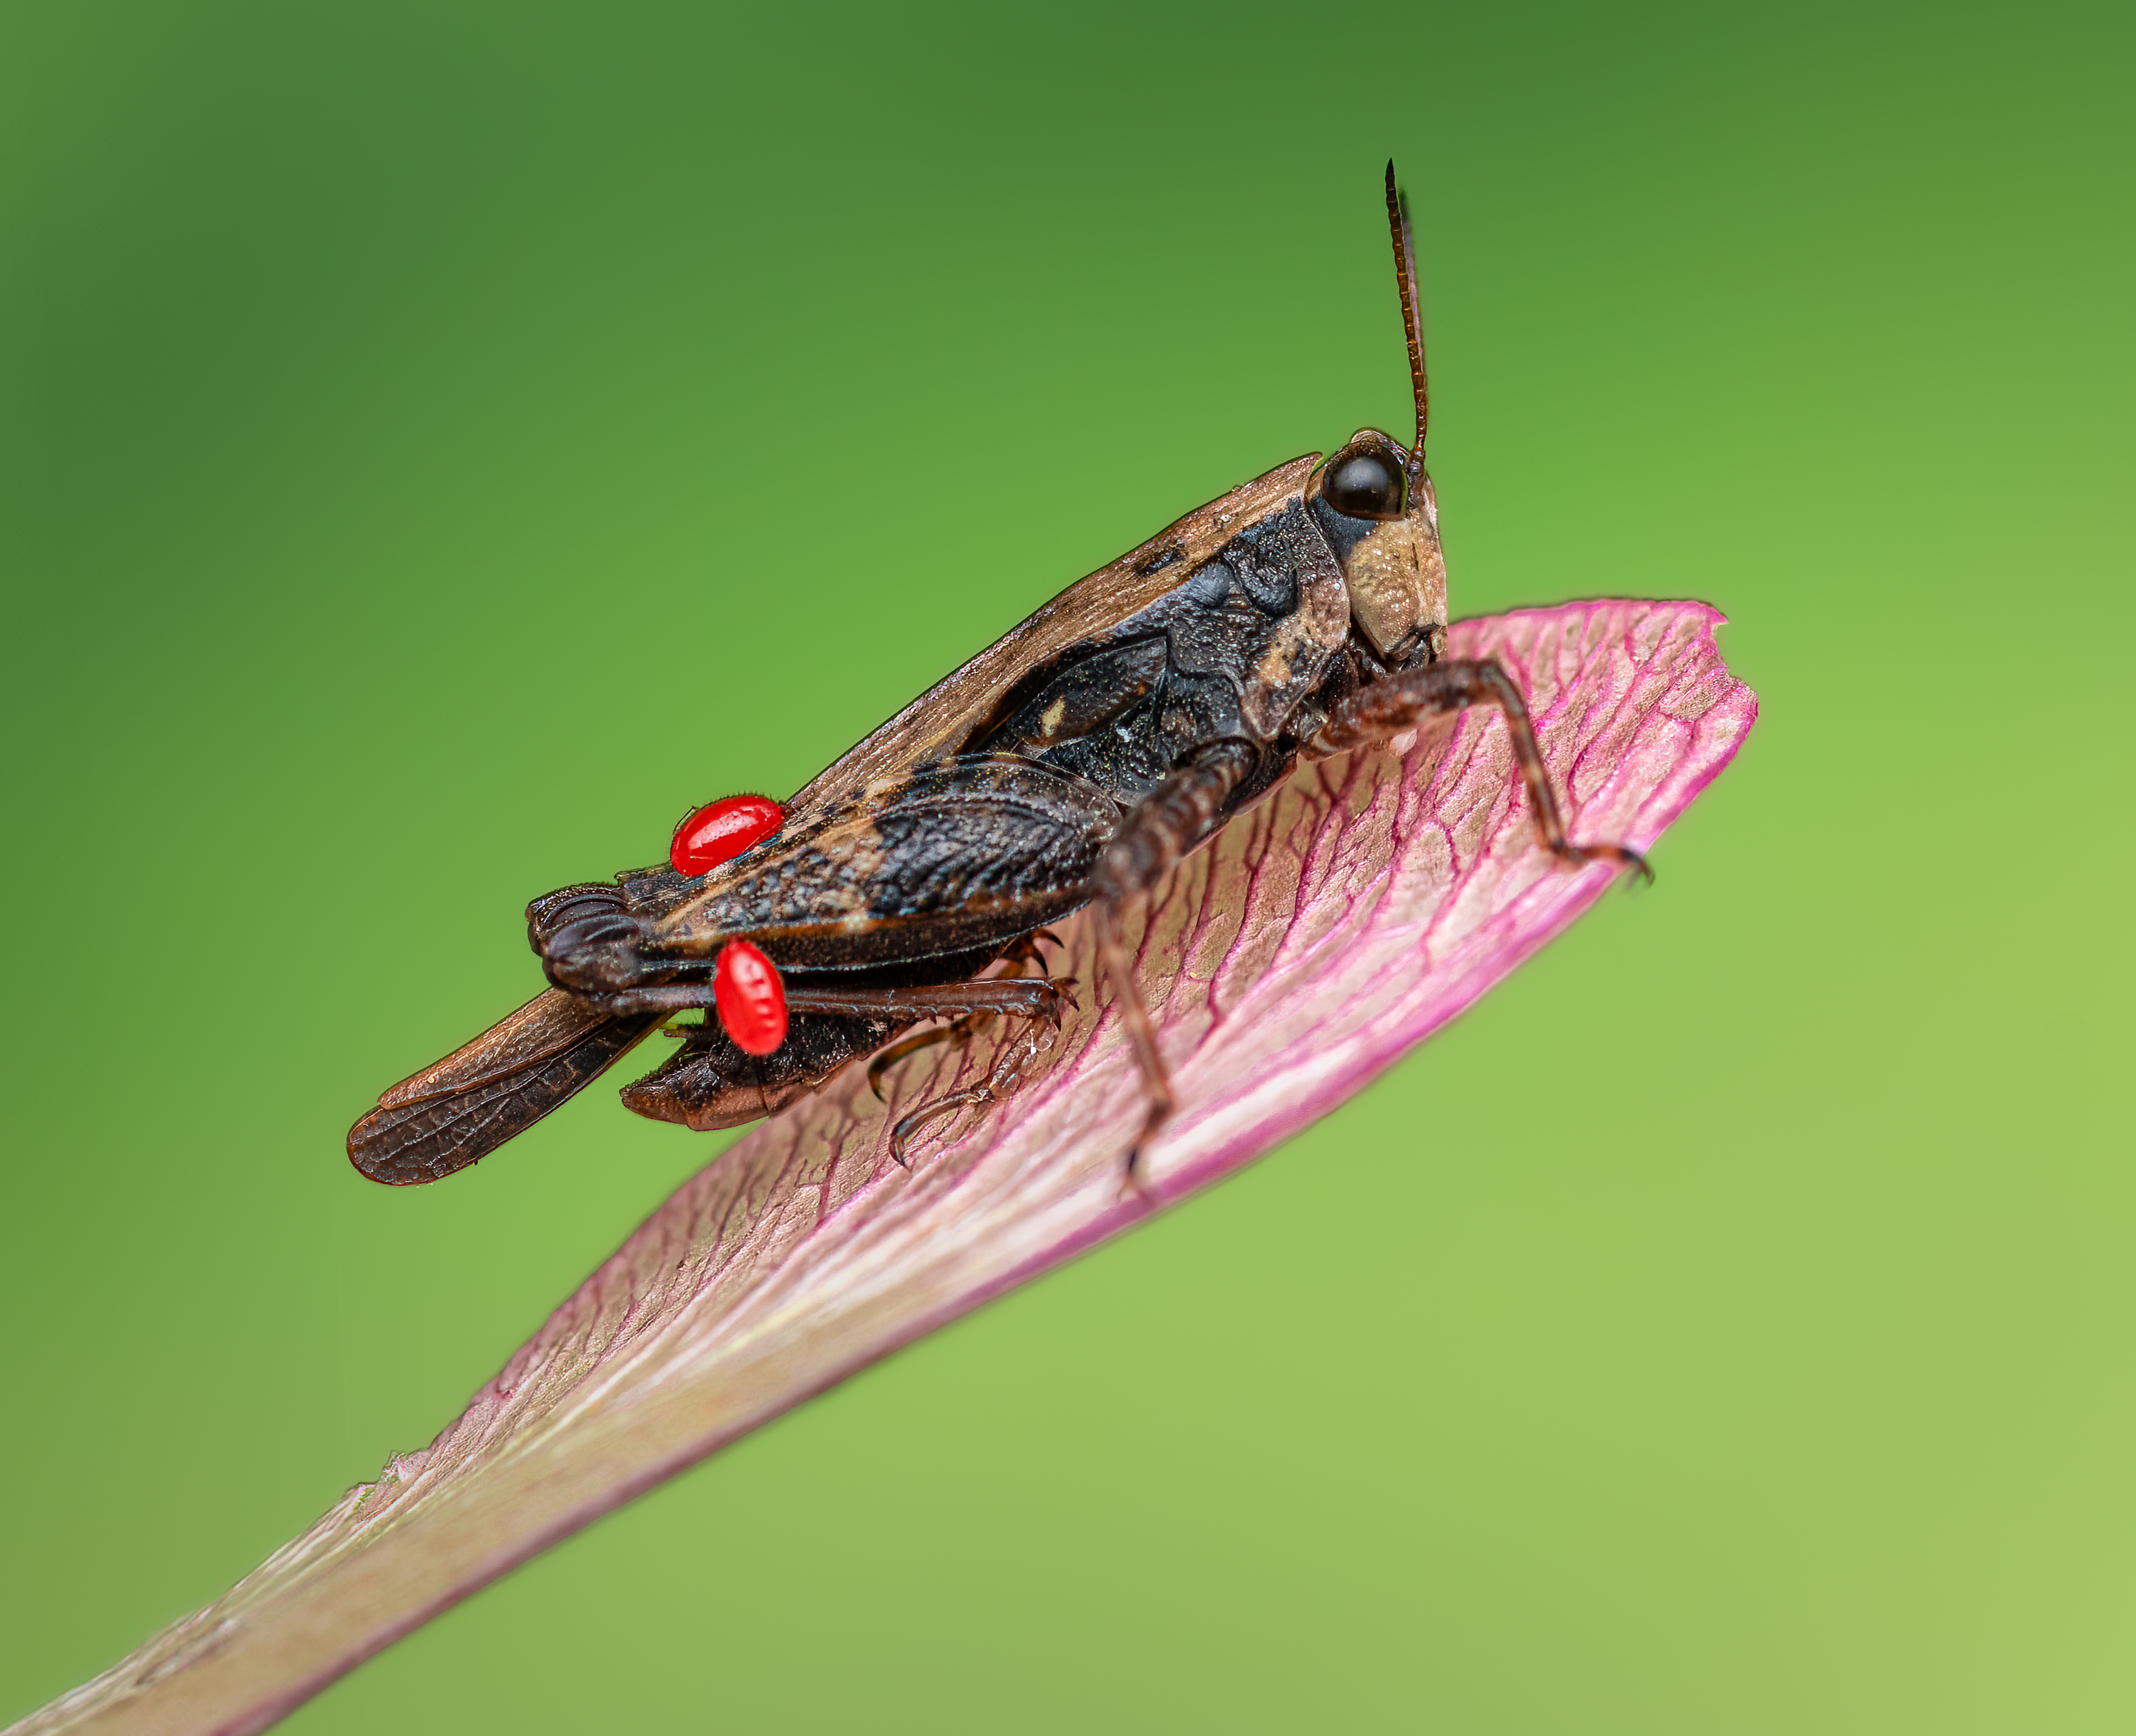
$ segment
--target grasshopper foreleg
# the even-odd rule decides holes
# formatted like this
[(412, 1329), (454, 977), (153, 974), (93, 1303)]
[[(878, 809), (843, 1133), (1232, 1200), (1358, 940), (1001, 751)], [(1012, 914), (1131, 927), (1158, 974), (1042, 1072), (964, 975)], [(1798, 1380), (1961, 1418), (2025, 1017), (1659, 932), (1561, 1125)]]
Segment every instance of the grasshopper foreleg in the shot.
[(1494, 706), (1505, 718), (1513, 753), (1530, 799), (1536, 834), (1543, 847), (1566, 866), (1578, 866), (1596, 860), (1617, 862), (1652, 881), (1653, 871), (1639, 852), (1615, 843), (1576, 846), (1569, 841), (1529, 715), (1518, 688), (1498, 663), (1492, 660), (1443, 661), (1387, 676), (1357, 689), (1333, 706), (1325, 724), (1308, 745), (1309, 753), (1328, 756), (1398, 735), (1428, 716), (1463, 710), (1473, 705)]

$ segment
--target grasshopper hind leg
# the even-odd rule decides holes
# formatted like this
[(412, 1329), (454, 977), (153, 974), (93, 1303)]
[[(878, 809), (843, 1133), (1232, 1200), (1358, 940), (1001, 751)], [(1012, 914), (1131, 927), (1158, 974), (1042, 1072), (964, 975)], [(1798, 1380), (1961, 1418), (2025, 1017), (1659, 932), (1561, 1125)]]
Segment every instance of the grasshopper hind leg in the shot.
[(1209, 745), (1175, 769), (1130, 814), (1102, 856), (1094, 880), (1095, 931), (1100, 968), (1110, 982), (1148, 1090), (1148, 1105), (1142, 1127), (1125, 1158), (1124, 1188), (1148, 1197), (1138, 1172), (1141, 1152), (1173, 1111), (1174, 1099), (1151, 1017), (1141, 996), (1120, 932), (1122, 915), (1132, 900), (1151, 891), (1216, 825), (1231, 796), (1253, 774), (1260, 762), (1257, 751), (1241, 741), (1221, 740)]

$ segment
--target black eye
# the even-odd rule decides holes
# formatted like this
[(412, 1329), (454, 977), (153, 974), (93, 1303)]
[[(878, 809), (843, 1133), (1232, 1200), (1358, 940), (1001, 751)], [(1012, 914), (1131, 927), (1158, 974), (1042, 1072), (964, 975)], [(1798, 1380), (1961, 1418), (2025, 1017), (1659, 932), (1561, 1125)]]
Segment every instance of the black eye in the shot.
[(1334, 510), (1348, 516), (1371, 519), (1397, 518), (1402, 511), (1402, 475), (1387, 458), (1368, 450), (1340, 458), (1331, 468), (1322, 486), (1322, 496)]

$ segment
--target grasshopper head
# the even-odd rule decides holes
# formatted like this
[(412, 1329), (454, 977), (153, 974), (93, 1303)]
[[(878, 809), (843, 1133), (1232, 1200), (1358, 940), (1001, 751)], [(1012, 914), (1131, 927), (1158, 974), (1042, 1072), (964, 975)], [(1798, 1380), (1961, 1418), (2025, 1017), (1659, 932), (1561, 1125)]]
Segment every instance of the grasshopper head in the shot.
[(1435, 498), (1429, 477), (1410, 451), (1381, 430), (1362, 429), (1313, 475), (1308, 493), (1313, 510), (1342, 565), (1353, 623), (1384, 661), (1405, 662), (1447, 622), (1447, 583), (1437, 524)]

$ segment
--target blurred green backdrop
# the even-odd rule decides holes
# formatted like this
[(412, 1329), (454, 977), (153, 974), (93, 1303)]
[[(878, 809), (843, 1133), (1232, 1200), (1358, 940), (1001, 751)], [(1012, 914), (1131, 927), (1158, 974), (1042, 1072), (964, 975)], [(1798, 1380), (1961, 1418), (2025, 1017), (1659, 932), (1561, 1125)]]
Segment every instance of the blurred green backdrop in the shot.
[(1459, 613), (1605, 592), (1710, 598), (1765, 716), (1740, 760), (1661, 847), (1653, 892), (1619, 897), (1364, 1098), (1219, 1192), (884, 1365), (499, 1583), (328, 1691), (291, 1729), (1435, 1730), (1495, 1733), (2126, 1731), (2136, 1719), (2136, 1273), (2125, 1089), (2129, 836), (2120, 657), (2129, 637), (2128, 13), (2043, 7), (761, 7), (439, 0), (18, 0), (0, 12), (7, 835), (0, 1717), (27, 1711), (222, 1589), (393, 1452), (424, 1443), (586, 1271), (716, 1147), (589, 1094), (483, 1167), (432, 1190), (380, 1190), (347, 1170), (342, 1133), (373, 1094), (532, 992), (519, 910), (532, 893), (657, 857), (678, 811), (734, 787), (784, 791), (1061, 585), (1245, 476), (1405, 411), (1377, 178), (1391, 152), (1415, 192), (1436, 385), (1434, 451)]

